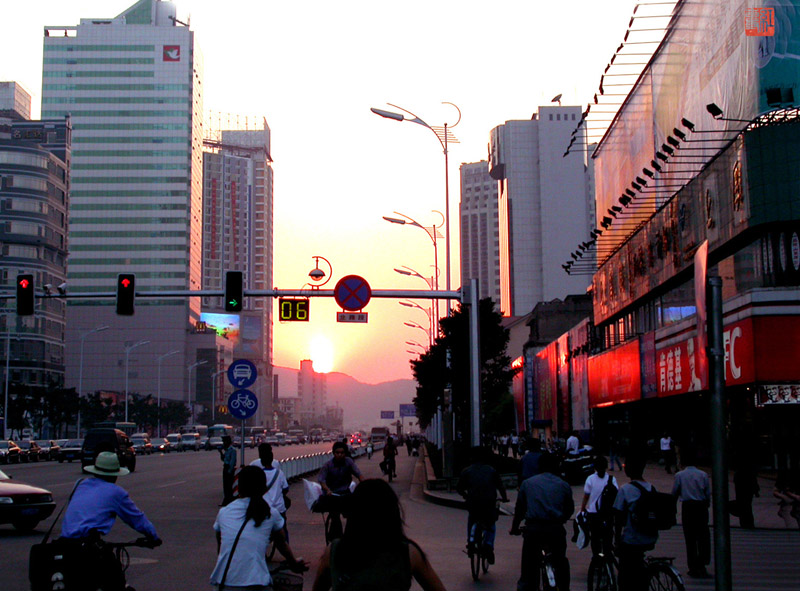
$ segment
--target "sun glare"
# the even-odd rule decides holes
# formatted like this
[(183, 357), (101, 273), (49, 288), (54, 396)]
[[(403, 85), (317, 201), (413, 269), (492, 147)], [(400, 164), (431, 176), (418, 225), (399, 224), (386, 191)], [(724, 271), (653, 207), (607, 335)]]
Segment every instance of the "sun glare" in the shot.
[(310, 346), (310, 355), (313, 362), (314, 371), (321, 373), (329, 373), (333, 368), (334, 353), (332, 343), (327, 337), (320, 335), (316, 335), (311, 339)]

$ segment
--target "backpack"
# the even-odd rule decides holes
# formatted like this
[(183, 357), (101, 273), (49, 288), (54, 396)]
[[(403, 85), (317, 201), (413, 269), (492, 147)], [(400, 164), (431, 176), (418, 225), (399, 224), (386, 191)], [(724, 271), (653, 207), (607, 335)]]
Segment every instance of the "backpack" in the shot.
[(645, 535), (653, 536), (657, 534), (658, 530), (664, 530), (669, 529), (676, 524), (676, 516), (677, 510), (675, 497), (669, 494), (657, 492), (654, 487), (649, 491), (636, 481), (630, 483), (639, 490), (641, 495), (633, 504), (631, 515), (631, 522), (634, 528)]
[(597, 499), (596, 506), (597, 513), (603, 515), (610, 515), (612, 512), (614, 503), (619, 489), (614, 484), (614, 478), (610, 475), (608, 475), (608, 481), (601, 492), (600, 497)]

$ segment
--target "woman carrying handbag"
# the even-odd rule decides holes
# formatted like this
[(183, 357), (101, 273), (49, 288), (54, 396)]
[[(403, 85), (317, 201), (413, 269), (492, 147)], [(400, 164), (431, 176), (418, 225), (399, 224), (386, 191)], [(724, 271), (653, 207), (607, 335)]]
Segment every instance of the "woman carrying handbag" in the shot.
[(277, 511), (273, 511), (263, 498), (267, 485), (264, 471), (254, 466), (246, 466), (240, 471), (238, 481), (239, 497), (219, 510), (214, 526), (218, 543), (219, 554), (209, 582), (221, 591), (271, 591), (273, 582), (264, 556), (271, 538), (283, 556), (289, 561), (294, 572), (302, 572), (308, 569), (308, 564), (301, 559), (296, 559), (283, 534), (284, 520)]

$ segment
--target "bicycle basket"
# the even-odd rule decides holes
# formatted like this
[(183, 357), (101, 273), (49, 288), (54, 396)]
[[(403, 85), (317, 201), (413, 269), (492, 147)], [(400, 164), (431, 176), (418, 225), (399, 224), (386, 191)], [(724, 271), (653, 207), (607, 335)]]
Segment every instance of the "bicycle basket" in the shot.
[(272, 585), (274, 591), (303, 591), (303, 575), (289, 572), (282, 571), (280, 572), (272, 573)]

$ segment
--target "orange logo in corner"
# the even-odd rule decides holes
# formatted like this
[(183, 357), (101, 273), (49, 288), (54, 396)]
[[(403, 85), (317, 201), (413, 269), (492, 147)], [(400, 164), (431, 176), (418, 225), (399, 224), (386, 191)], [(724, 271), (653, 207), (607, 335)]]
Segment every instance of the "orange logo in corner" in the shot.
[(774, 36), (775, 32), (775, 15), (774, 8), (745, 8), (745, 34), (748, 36)]

